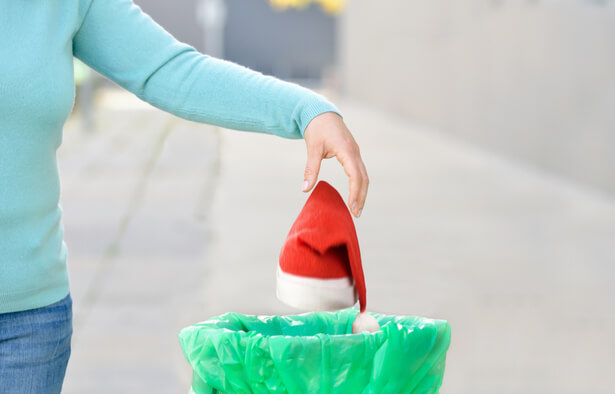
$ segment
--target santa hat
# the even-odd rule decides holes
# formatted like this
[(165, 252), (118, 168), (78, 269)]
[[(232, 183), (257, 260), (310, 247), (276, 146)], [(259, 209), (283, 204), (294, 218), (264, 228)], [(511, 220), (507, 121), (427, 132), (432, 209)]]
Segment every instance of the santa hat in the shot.
[(308, 310), (332, 310), (345, 308), (355, 305), (358, 296), (361, 313), (366, 309), (366, 288), (359, 246), (353, 220), (341, 196), (332, 186), (322, 180), (317, 185), (291, 228), (280, 254), (277, 276), (277, 296), (283, 302), (291, 306)]

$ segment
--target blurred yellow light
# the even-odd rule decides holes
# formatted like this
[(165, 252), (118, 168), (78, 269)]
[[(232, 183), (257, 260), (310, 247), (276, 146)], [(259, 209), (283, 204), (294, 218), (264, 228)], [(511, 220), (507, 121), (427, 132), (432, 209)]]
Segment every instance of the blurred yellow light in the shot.
[(268, 0), (271, 6), (279, 10), (284, 10), (288, 8), (304, 9), (305, 8), (312, 3), (317, 3), (321, 5), (322, 9), (326, 12), (330, 14), (337, 14), (341, 12), (345, 6), (346, 0)]

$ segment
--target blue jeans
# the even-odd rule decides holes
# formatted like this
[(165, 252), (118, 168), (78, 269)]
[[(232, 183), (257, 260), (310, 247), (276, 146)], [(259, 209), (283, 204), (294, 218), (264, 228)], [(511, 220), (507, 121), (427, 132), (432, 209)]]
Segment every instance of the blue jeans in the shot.
[(69, 295), (62, 300), (46, 307), (25, 311), (0, 314), (0, 394), (19, 394), (60, 393), (71, 349), (70, 345), (72, 332), (72, 299)]

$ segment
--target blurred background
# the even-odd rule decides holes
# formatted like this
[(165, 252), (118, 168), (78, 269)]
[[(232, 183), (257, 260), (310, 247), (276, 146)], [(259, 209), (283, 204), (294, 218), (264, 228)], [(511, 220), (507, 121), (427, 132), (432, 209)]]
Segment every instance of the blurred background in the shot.
[[(415, 315), (448, 320), (453, 329), (442, 393), (612, 393), (610, 378), (615, 358), (615, 84), (615, 2), (604, 0), (468, 0), (452, 2), (337, 0), (189, 0), (178, 2), (135, 0), (139, 6), (179, 39), (206, 53), (318, 90), (337, 104), (360, 146), (372, 182), (363, 216), (356, 221), (368, 287), (368, 310), (390, 314)], [(305, 144), (262, 135), (230, 131), (177, 119), (144, 103), (77, 63), (77, 106), (67, 125), (59, 155), (75, 317), (73, 352), (63, 392), (116, 392), (187, 393), (191, 373), (177, 342), (177, 330), (221, 313), (284, 314), (298, 313), (275, 299), (275, 271), (280, 247), (307, 197), (302, 191)], [(325, 161), (320, 175), (347, 197), (347, 179), (336, 161)]]

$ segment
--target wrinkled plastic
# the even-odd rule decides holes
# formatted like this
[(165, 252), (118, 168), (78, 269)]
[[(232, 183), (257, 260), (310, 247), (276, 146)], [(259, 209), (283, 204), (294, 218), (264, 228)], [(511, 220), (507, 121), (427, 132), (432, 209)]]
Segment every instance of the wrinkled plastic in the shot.
[(351, 334), (351, 327), (358, 310), (353, 308), (335, 312), (317, 312), (294, 316), (254, 316), (229, 313), (183, 329), (179, 334), (180, 344), (186, 358), (193, 368), (192, 393), (353, 393), (437, 393), (442, 383), (446, 353), (450, 343), (450, 327), (446, 321), (416, 317), (373, 314), (381, 326), (380, 330), (374, 333)]

